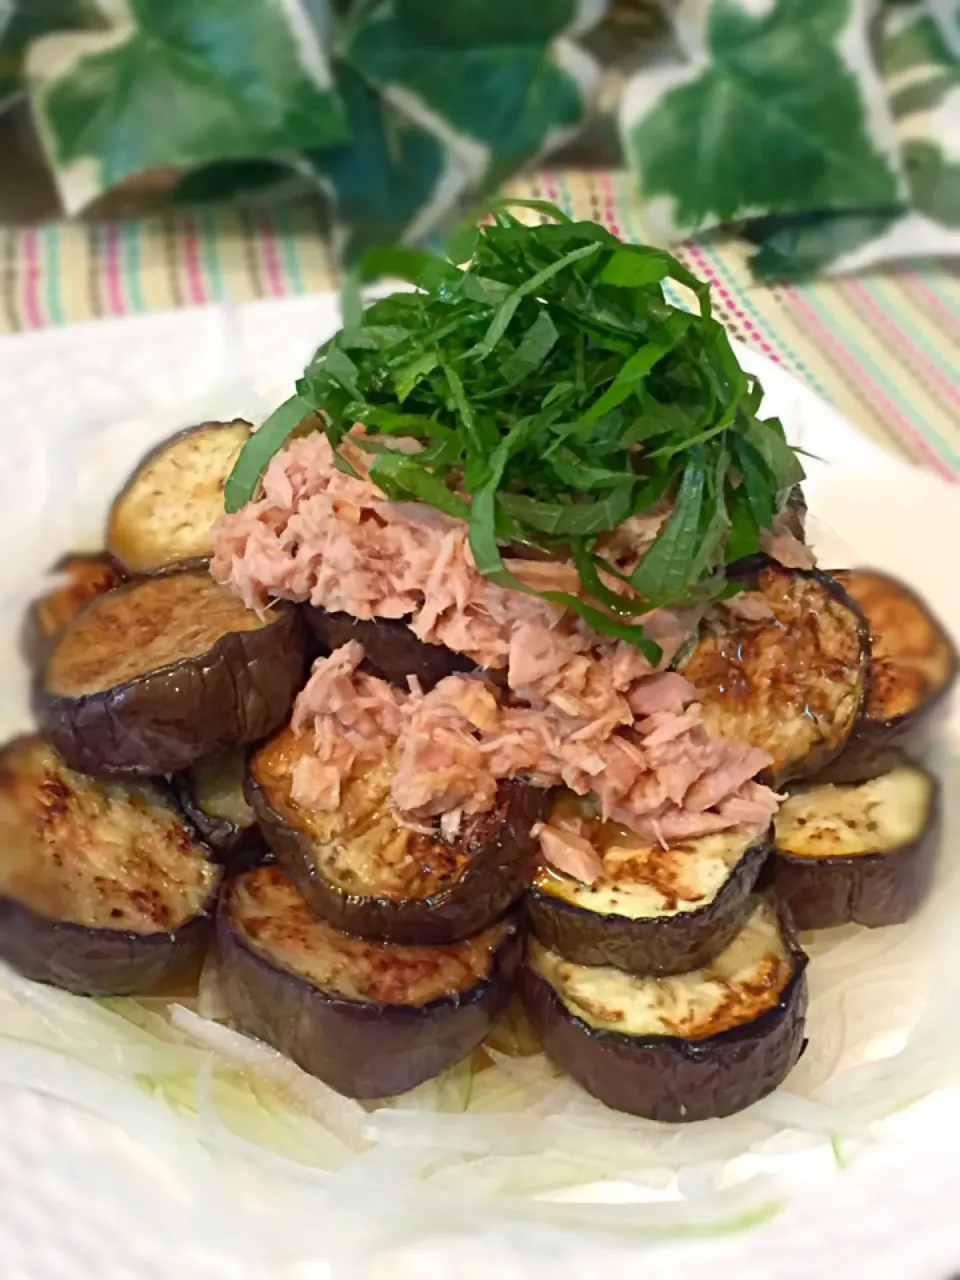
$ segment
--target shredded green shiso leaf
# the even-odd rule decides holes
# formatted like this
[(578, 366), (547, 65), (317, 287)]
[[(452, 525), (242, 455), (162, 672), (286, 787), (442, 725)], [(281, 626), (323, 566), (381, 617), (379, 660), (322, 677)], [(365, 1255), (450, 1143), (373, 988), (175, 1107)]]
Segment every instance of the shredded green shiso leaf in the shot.
[[(417, 286), (360, 307), (357, 298), (345, 310), (345, 326), (317, 352), (290, 399), (250, 438), (226, 486), (226, 510), (235, 511), (252, 498), (264, 468), (306, 416), (316, 413), (343, 470), (353, 470), (337, 448), (356, 421), (366, 424), (364, 448), (376, 454), (369, 475), (390, 499), (422, 501), (469, 523), (471, 548), (479, 571), (502, 586), (531, 592), (504, 563), (503, 549), (510, 544), (573, 555), (584, 588), (580, 594), (538, 593), (576, 611), (599, 633), (622, 638), (659, 657), (637, 619), (650, 610), (717, 596), (725, 589), (723, 566), (753, 553), (803, 471), (778, 419), (757, 418), (763, 388), (740, 367), (723, 326), (711, 316), (709, 287), (663, 250), (622, 242), (594, 222), (573, 222), (553, 205), (534, 201), (495, 202), (489, 224), (457, 234), (444, 257), (406, 248), (376, 250), (361, 263), (360, 278), (397, 277)], [(635, 570), (626, 578), (598, 549), (599, 537), (669, 497), (673, 512)], [(693, 291), (697, 313), (667, 303), (661, 283), (668, 278)], [(555, 220), (533, 227), (508, 212), (511, 204), (532, 208)], [(416, 437), (423, 449), (410, 455), (390, 448), (389, 436)], [(625, 595), (609, 589), (599, 571), (624, 579)]]

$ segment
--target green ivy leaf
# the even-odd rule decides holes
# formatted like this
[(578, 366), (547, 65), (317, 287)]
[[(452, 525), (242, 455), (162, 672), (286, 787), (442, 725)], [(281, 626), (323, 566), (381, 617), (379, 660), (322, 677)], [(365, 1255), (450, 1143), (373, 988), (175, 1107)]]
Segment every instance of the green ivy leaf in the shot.
[(351, 140), (335, 146), (307, 151), (295, 162), (299, 171), (323, 187), (332, 200), (335, 220), (335, 246), (342, 257), (351, 262), (368, 249), (378, 245), (413, 239), (433, 229), (458, 202), (469, 180), (469, 173), (442, 139), (394, 109), (348, 65), (337, 64), (337, 86), (346, 114)]
[[(672, 235), (745, 217), (760, 210), (772, 213), (892, 204), (898, 199), (899, 184), (892, 157), (894, 138), (889, 120), (871, 120), (870, 104), (878, 96), (877, 73), (867, 56), (867, 20), (863, 7), (846, 0), (775, 0), (759, 9), (743, 0), (710, 0), (705, 30), (705, 63), (697, 75), (683, 66), (662, 93), (644, 107), (643, 71), (625, 100), (625, 137), (645, 200), (666, 199)], [(879, 148), (871, 135), (878, 124), (890, 134), (890, 155)], [(853, 34), (865, 53), (855, 72), (848, 61)]]
[[(914, 242), (921, 253), (932, 250), (930, 220), (942, 227), (935, 247), (944, 253), (958, 247), (952, 229), (958, 226), (960, 203), (960, 156), (948, 152), (957, 130), (953, 95), (960, 89), (960, 57), (944, 30), (944, 20), (932, 0), (912, 0), (908, 3), (884, 9), (879, 44), (880, 63), (896, 126), (912, 209), (921, 217), (911, 218), (911, 207), (869, 208), (836, 214), (822, 211), (783, 217), (776, 216), (755, 220), (747, 229), (748, 238), (761, 247), (750, 263), (756, 278), (795, 279), (850, 262), (864, 263), (874, 241), (878, 243), (877, 256), (883, 253), (882, 238), (894, 247), (889, 252), (903, 256)], [(955, 34), (960, 46), (960, 11)]]
[(182, 167), (319, 146), (342, 140), (347, 135), (343, 113), (332, 87), (315, 12), (296, 2), (282, 5), (251, 0), (128, 0), (130, 23), (101, 35), (47, 37), (31, 49), (30, 68), (35, 106), (42, 139), (53, 162), (67, 209), (77, 210), (102, 191), (138, 172), (169, 166)]
[(960, 155), (955, 151), (959, 115), (947, 98), (960, 93), (960, 9), (954, 15), (954, 41), (947, 39), (943, 24), (948, 20), (929, 3), (913, 3), (905, 12), (888, 15), (881, 47), (882, 64), (892, 95), (892, 106), (903, 131), (903, 155), (914, 206), (927, 217), (949, 228), (960, 227)]
[(469, 35), (469, 23), (478, 9), (476, 1), (461, 8), (459, 2), (379, 0), (347, 36), (343, 52), (348, 61), (395, 106), (444, 138), (459, 152), (475, 178), (494, 183), (542, 149), (554, 136), (580, 126), (595, 77), (594, 63), (584, 54), (576, 53), (562, 42), (548, 42), (560, 15), (574, 11), (574, 6), (545, 0), (546, 22), (532, 18), (541, 6), (514, 4), (515, 13), (508, 19), (503, 0), (491, 3), (483, 27), (498, 34), (498, 42), (482, 43)]
[(760, 248), (750, 259), (750, 267), (756, 280), (799, 280), (818, 274), (838, 259), (863, 247), (884, 234), (903, 216), (903, 208), (898, 207), (885, 211), (856, 211), (840, 213), (814, 213), (798, 215), (777, 215), (755, 220), (745, 228), (745, 236)]
[(467, 48), (483, 45), (544, 44), (575, 25), (592, 13), (599, 18), (604, 4), (584, 4), (579, 0), (537, 0), (533, 3), (525, 3), (521, 0), (396, 0), (395, 11), (399, 20), (415, 39), (427, 45)]
[(103, 21), (89, 0), (0, 0), (0, 110), (21, 96), (25, 90), (23, 71), (24, 54), (31, 43), (40, 37), (54, 31), (78, 30), (103, 26)]
[(202, 166), (185, 173), (172, 192), (172, 200), (177, 204), (192, 205), (228, 200), (246, 203), (270, 203), (304, 193), (306, 186), (303, 178), (292, 172), (288, 164), (266, 159), (262, 160), (244, 160), (224, 161)]
[(903, 149), (914, 200), (917, 208), (933, 220), (952, 228), (960, 228), (960, 161), (949, 161), (941, 147), (931, 142), (916, 140), (907, 143)]

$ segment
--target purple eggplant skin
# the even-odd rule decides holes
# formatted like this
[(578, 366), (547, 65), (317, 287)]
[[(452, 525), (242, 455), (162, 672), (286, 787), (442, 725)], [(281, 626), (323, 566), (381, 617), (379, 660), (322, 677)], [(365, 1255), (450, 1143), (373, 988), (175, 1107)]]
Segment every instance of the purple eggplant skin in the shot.
[(803, 1048), (808, 993), (805, 972), (807, 957), (801, 949), (787, 911), (782, 906), (777, 909), (795, 968), (777, 1004), (749, 1022), (696, 1041), (670, 1036), (633, 1037), (592, 1027), (568, 1010), (548, 981), (525, 965), (520, 976), (521, 998), (534, 1031), (549, 1057), (596, 1098), (613, 1109), (661, 1122), (682, 1123), (728, 1116), (750, 1106), (779, 1087), (798, 1060)]
[[(214, 912), (222, 878), (219, 870), (210, 875), (203, 902), (189, 918), (168, 928), (145, 931), (86, 924), (54, 916), (28, 904), (9, 890), (0, 889), (0, 958), (27, 977), (81, 994), (99, 996), (140, 994), (178, 975), (206, 946), (212, 932)], [(52, 751), (35, 736), (22, 736), (0, 746), (0, 793), (3, 797), (6, 838), (1, 853), (5, 856), (11, 831), (41, 844), (23, 846), (30, 858), (42, 856), (45, 842), (52, 856), (61, 860), (69, 854), (70, 840), (55, 836), (62, 824), (72, 822), (71, 808), (85, 781), (65, 776)], [(143, 802), (153, 804), (175, 823), (169, 835), (174, 847), (209, 863), (209, 852), (183, 821), (165, 783), (155, 781), (137, 788)], [(31, 755), (39, 748), (45, 753), (31, 781)], [(147, 889), (137, 897), (158, 919)], [(85, 823), (82, 814), (77, 822), (77, 839), (83, 839)], [(163, 885), (156, 885), (156, 897), (163, 898)]]
[(224, 1001), (239, 1029), (268, 1043), (339, 1092), (351, 1097), (371, 1099), (398, 1095), (435, 1076), (473, 1051), (481, 1043), (509, 1002), (522, 952), (520, 928), (511, 923), (494, 956), (490, 973), (468, 991), (459, 991), (422, 1005), (388, 1004), (349, 998), (322, 989), (254, 949), (231, 914), (229, 889), (222, 899), (217, 926), (219, 969)]
[[(764, 555), (754, 555), (727, 567), (730, 581), (767, 595), (774, 605), (777, 623), (730, 623), (725, 636), (705, 635), (677, 667), (699, 690), (706, 729), (721, 736), (732, 736), (769, 751), (775, 762), (757, 776), (759, 781), (777, 790), (790, 781), (817, 776), (844, 751), (870, 693), (870, 630), (863, 613), (838, 581), (820, 570), (786, 569)], [(778, 753), (773, 727), (789, 718), (815, 726), (828, 723), (833, 711), (816, 696), (815, 677), (825, 672), (838, 677), (841, 670), (851, 673), (850, 697), (841, 705), (845, 715), (832, 734), (815, 739), (803, 753)], [(820, 645), (825, 641), (824, 610), (829, 608), (834, 618), (842, 614), (849, 633), (844, 653), (820, 655)], [(722, 732), (721, 717), (728, 717), (734, 730), (738, 720), (764, 708), (768, 714), (767, 734), (758, 739), (748, 723), (735, 732)], [(789, 595), (793, 583), (807, 584), (821, 595), (819, 606), (797, 611)], [(769, 650), (775, 642), (784, 646), (776, 684), (769, 679)], [(761, 679), (753, 686), (749, 678), (750, 663), (759, 660)], [(750, 709), (753, 697), (760, 697), (761, 707)]]
[(752, 906), (752, 894), (771, 848), (769, 834), (745, 852), (714, 900), (699, 908), (660, 918), (634, 918), (592, 912), (533, 886), (528, 890), (524, 903), (534, 933), (544, 946), (576, 964), (613, 966), (630, 973), (667, 975), (690, 972), (710, 962), (729, 944), (747, 918)]
[(203, 808), (196, 795), (192, 783), (191, 770), (175, 774), (171, 779), (171, 787), (180, 809), (204, 842), (209, 846), (218, 862), (234, 873), (256, 866), (272, 857), (257, 823), (241, 826), (227, 818), (209, 813)]
[(929, 817), (921, 835), (898, 849), (880, 853), (866, 853), (844, 858), (814, 858), (791, 855), (775, 848), (764, 871), (764, 886), (789, 908), (797, 929), (828, 928), (853, 923), (868, 927), (882, 927), (904, 923), (916, 914), (929, 894), (942, 840), (942, 807), (940, 783), (933, 778), (934, 790)]
[(99, 997), (133, 995), (146, 992), (175, 976), (208, 945), (213, 929), (213, 911), (218, 893), (215, 888), (205, 909), (172, 931), (145, 934), (134, 931), (94, 928), (45, 916), (11, 896), (0, 893), (0, 957), (25, 977), (79, 994)]
[(440, 644), (426, 643), (418, 639), (404, 620), (384, 619), (359, 620), (344, 612), (328, 612), (315, 606), (306, 606), (305, 613), (308, 625), (324, 653), (330, 653), (353, 639), (362, 644), (365, 654), (364, 667), (368, 672), (404, 689), (408, 688), (408, 676), (416, 677), (425, 692), (449, 675), (477, 671), (477, 664), (465, 655), (457, 653)]
[(355, 827), (363, 838), (365, 829), (389, 815), (390, 760), (385, 759), (344, 784), (340, 811), (352, 825), (327, 833), (327, 816), (300, 809), (290, 798), (291, 779), (298, 759), (312, 751), (311, 738), (298, 736), (288, 726), (250, 756), (244, 791), (271, 851), (316, 914), (340, 930), (367, 938), (399, 943), (437, 945), (455, 942), (484, 928), (520, 899), (532, 873), (536, 845), (531, 828), (548, 813), (553, 794), (521, 778), (500, 781), (492, 807), (483, 813), (465, 817), (457, 836), (447, 842), (438, 831), (406, 833), (407, 847), (397, 875), (370, 886), (348, 882), (345, 888), (326, 872), (324, 858), (334, 848), (349, 849)]
[[(467, 856), (464, 873), (426, 898), (387, 898), (347, 892), (325, 877), (313, 857), (311, 836), (295, 828), (271, 806), (264, 788), (251, 773), (244, 789), (270, 850), (316, 914), (339, 929), (366, 938), (397, 943), (432, 945), (448, 945), (479, 931), (508, 910), (521, 897), (529, 880), (535, 845), (530, 828), (544, 816), (549, 806), (548, 793), (519, 778), (499, 783), (493, 808), (465, 822), (465, 830), (455, 839)], [(444, 857), (440, 835), (419, 837), (415, 855), (428, 862), (432, 856)]]
[[(949, 717), (952, 697), (960, 670), (960, 656), (944, 628), (915, 591), (887, 575), (859, 570), (838, 572), (841, 586), (857, 577), (871, 579), (898, 594), (925, 619), (929, 627), (931, 644), (939, 647), (943, 661), (942, 679), (937, 682), (906, 711), (893, 715), (884, 715), (885, 693), (891, 683), (902, 677), (903, 670), (896, 658), (894, 637), (879, 637), (875, 627), (871, 638), (873, 657), (873, 684), (850, 738), (842, 753), (817, 773), (815, 781), (842, 784), (855, 784), (880, 776), (894, 768), (904, 755), (922, 761), (941, 733)], [(869, 612), (863, 603), (862, 608), (870, 622)]]
[[(34, 709), (41, 729), (71, 767), (91, 775), (134, 779), (172, 774), (233, 747), (265, 738), (285, 721), (304, 681), (306, 660), (302, 621), (296, 608), (283, 604), (272, 612), (270, 622), (259, 629), (224, 633), (205, 652), (168, 663), (101, 690), (74, 696), (50, 691), (48, 675), (57, 658), (58, 646), (34, 687)], [(118, 588), (118, 592), (130, 592), (163, 579), (153, 577)], [(60, 645), (69, 643), (73, 627), (65, 635)], [(91, 618), (91, 607), (77, 621)]]

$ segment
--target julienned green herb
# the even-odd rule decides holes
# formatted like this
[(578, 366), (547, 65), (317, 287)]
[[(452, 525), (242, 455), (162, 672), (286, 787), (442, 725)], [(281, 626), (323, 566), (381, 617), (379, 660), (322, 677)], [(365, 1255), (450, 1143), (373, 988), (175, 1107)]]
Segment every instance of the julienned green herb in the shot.
[[(239, 458), (226, 490), (227, 510), (236, 510), (251, 498), (266, 464), (306, 415), (319, 411), (341, 467), (350, 469), (337, 447), (356, 421), (366, 423), (371, 477), (390, 498), (421, 501), (469, 521), (472, 552), (481, 573), (503, 586), (529, 591), (503, 563), (506, 544), (572, 551), (583, 585), (582, 596), (540, 593), (575, 610), (598, 631), (655, 651), (636, 619), (648, 610), (717, 595), (724, 589), (722, 566), (753, 552), (803, 471), (777, 420), (756, 417), (763, 390), (739, 365), (724, 329), (710, 314), (709, 288), (665, 251), (622, 243), (595, 222), (572, 222), (550, 204), (521, 202), (551, 216), (553, 223), (527, 227), (509, 213), (506, 201), (493, 207), (491, 224), (456, 237), (447, 259), (410, 249), (377, 250), (362, 266), (366, 277), (387, 275), (413, 282), (418, 291), (397, 293), (355, 311), (341, 331), (319, 349), (290, 399), (254, 434)], [(606, 587), (598, 571), (623, 576), (597, 549), (599, 537), (667, 495), (674, 501), (671, 517), (632, 574), (627, 597)], [(665, 300), (661, 281), (669, 278), (693, 291), (700, 313), (678, 309)], [(415, 436), (424, 446), (418, 453), (398, 453), (377, 436)]]

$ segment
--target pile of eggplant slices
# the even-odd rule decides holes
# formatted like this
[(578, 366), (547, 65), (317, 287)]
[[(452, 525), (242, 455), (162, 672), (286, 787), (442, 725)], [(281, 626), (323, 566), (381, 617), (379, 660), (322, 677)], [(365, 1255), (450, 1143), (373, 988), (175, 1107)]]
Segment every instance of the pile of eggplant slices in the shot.
[[(699, 690), (706, 728), (762, 747), (775, 759), (766, 780), (787, 795), (771, 830), (761, 841), (730, 831), (690, 841), (669, 853), (635, 839), (621, 877), (584, 886), (542, 862), (532, 829), (552, 808), (586, 803), (514, 780), (501, 784), (493, 810), (464, 822), (455, 838), (399, 827), (388, 806), (389, 772), (381, 769), (345, 791), (337, 814), (304, 811), (290, 799), (291, 769), (308, 745), (286, 726), (312, 659), (351, 637), (362, 640), (371, 669), (396, 683), (415, 673), (425, 688), (464, 665), (461, 656), (417, 640), (402, 623), (360, 622), (279, 601), (258, 615), (218, 587), (209, 575), (210, 527), (223, 508), (223, 486), (252, 428), (238, 421), (204, 424), (168, 440), (140, 464), (110, 509), (103, 554), (74, 554), (58, 563), (56, 587), (33, 604), (23, 630), (39, 732), (3, 746), (0, 779), (0, 956), (32, 978), (88, 995), (147, 993), (194, 972), (211, 944), (232, 1023), (275, 1046), (343, 1094), (368, 1099), (400, 1094), (475, 1051), (516, 994), (545, 1052), (591, 1093), (614, 1108), (666, 1122), (732, 1114), (779, 1086), (803, 1050), (807, 963), (794, 928), (897, 925), (919, 909), (937, 850), (938, 784), (920, 763), (957, 671), (957, 656), (941, 625), (909, 589), (878, 572), (789, 570), (762, 558), (749, 568), (750, 584), (771, 606), (764, 622), (734, 615), (703, 630), (680, 668)], [(392, 886), (377, 857), (399, 839), (416, 861), (417, 875)], [(682, 860), (682, 890), (669, 893), (670, 855)], [(597, 822), (598, 841), (623, 839), (623, 831)]]

